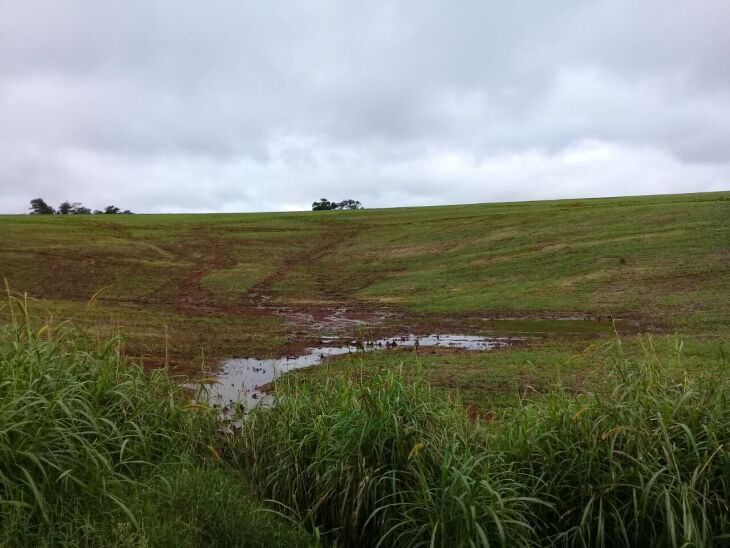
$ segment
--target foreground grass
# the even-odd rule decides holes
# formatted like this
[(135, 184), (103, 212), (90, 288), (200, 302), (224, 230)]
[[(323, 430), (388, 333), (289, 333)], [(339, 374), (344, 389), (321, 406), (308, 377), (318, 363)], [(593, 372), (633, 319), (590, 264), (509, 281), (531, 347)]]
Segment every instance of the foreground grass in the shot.
[(537, 401), (507, 409), (498, 421), (472, 423), (459, 403), (443, 398), (427, 384), (391, 368), (358, 383), (346, 376), (329, 377), (316, 384), (294, 376), (278, 385), (279, 401), (274, 409), (260, 409), (243, 418), (241, 431), (232, 439), (226, 457), (252, 473), (256, 485), (267, 494), (320, 526), (330, 542), (347, 545), (412, 546), (720, 546), (730, 538), (730, 449), (730, 392), (724, 379), (669, 375), (667, 369), (682, 370), (682, 349), (679, 342), (667, 362), (661, 362), (649, 344), (637, 360), (624, 355), (618, 343), (605, 382), (589, 393), (577, 395), (559, 389)]
[[(407, 367), (386, 367), (358, 376), (288, 377), (278, 384), (278, 405), (240, 417), (240, 427), (224, 436), (213, 412), (202, 405), (191, 404), (164, 371), (146, 372), (122, 358), (117, 339), (94, 340), (68, 323), (37, 325), (29, 319), (25, 302), (11, 299), (11, 322), (0, 329), (0, 546), (298, 546), (316, 543), (349, 546), (721, 546), (730, 539), (730, 388), (725, 379), (726, 363), (719, 361), (716, 375), (680, 374), (685, 368), (683, 344), (657, 353), (647, 338), (643, 353), (626, 353), (620, 343), (603, 350), (602, 381), (592, 382), (590, 391), (577, 393), (557, 386), (539, 399), (505, 405), (499, 414), (484, 421), (466, 413), (459, 397), (448, 397)], [(278, 513), (297, 517), (288, 521), (263, 509), (259, 496), (269, 497)], [(304, 533), (304, 524), (318, 536)]]
[(180, 388), (162, 371), (146, 374), (139, 366), (129, 365), (119, 353), (119, 341), (113, 338), (99, 342), (67, 323), (37, 325), (29, 319), (25, 302), (11, 298), (10, 311), (14, 321), (0, 328), (0, 546), (283, 546), (309, 543), (302, 530), (263, 511), (243, 476), (221, 466), (216, 448), (219, 434), (216, 418), (210, 411), (188, 405)]

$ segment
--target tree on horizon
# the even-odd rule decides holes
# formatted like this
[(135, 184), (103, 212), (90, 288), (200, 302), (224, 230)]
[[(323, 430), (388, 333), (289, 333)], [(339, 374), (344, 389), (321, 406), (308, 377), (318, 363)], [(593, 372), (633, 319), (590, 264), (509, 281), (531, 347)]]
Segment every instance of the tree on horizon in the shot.
[(43, 214), (47, 214), (51, 215), (56, 213), (53, 207), (48, 205), (42, 198), (37, 198), (30, 200), (30, 214), (36, 214), (34, 215)]
[(341, 202), (330, 202), (327, 198), (322, 198), (317, 202), (316, 200), (312, 205), (312, 211), (341, 210), (352, 210), (363, 209), (361, 202), (356, 200), (348, 199)]
[[(79, 202), (75, 202), (65, 201), (60, 204), (57, 210), (50, 206), (41, 198), (30, 199), (30, 214), (36, 215), (41, 214), (54, 215), (52, 214), (68, 215), (92, 214), (92, 209), (84, 206)], [(123, 211), (118, 207), (113, 205), (109, 205), (103, 210), (94, 210), (93, 214), (131, 214), (134, 213), (128, 209)]]
[(71, 203), (66, 201), (59, 205), (58, 213), (64, 215), (86, 214), (90, 214), (91, 210), (89, 208), (85, 207), (79, 202), (75, 202)]

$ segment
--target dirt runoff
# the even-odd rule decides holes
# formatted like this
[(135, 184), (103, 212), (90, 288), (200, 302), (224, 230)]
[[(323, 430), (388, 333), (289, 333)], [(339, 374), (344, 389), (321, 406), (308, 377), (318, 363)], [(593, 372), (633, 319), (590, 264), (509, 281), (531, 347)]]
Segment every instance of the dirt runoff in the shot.
[(395, 317), (396, 313), (389, 310), (378, 310), (372, 311), (349, 308), (342, 306), (328, 309), (314, 309), (299, 311), (288, 308), (277, 309), (273, 312), (284, 319), (289, 324), (298, 329), (313, 332), (330, 332), (334, 333), (351, 332), (353, 328), (375, 326), (382, 324), (386, 319)]

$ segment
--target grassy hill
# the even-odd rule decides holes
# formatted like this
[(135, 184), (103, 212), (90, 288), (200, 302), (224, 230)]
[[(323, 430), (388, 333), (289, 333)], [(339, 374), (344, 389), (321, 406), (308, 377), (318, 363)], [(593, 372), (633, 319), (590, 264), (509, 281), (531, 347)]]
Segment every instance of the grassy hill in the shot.
[[(410, 320), (511, 317), (542, 320), (573, 317), (616, 317), (632, 319), (643, 329), (657, 328), (709, 337), (726, 335), (730, 320), (730, 193), (699, 194), (354, 211), (256, 214), (82, 216), (2, 216), (0, 222), (4, 243), (0, 251), (0, 273), (13, 288), (30, 293), (59, 315), (118, 324), (130, 338), (133, 353), (158, 357), (167, 339), (175, 342), (171, 358), (176, 364), (199, 360), (203, 351), (212, 357), (243, 353), (276, 354), (293, 342), (292, 329), (260, 309), (261, 301), (310, 311), (340, 305), (373, 309), (386, 306)], [(84, 305), (98, 289), (108, 287), (92, 310)]]

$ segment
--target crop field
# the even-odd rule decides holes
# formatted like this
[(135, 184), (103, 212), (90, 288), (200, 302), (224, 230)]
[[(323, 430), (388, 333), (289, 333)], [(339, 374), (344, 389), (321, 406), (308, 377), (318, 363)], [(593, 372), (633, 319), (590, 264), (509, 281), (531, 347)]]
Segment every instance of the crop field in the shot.
[[(10, 427), (0, 432), (0, 544), (40, 544), (139, 545), (233, 545), (530, 546), (720, 546), (730, 536), (730, 448), (727, 361), (730, 350), (730, 192), (373, 210), (251, 214), (0, 216), (0, 274), (8, 288), (0, 347), (0, 415)], [(346, 341), (360, 349), (381, 338), (395, 346), (345, 354), (284, 376), (266, 388), (278, 398), (275, 406), (246, 412), (222, 433), (215, 409), (183, 387), (200, 378), (210, 384), (224, 359), (296, 357), (309, 348)], [(487, 352), (443, 346), (398, 347), (397, 340), (434, 334), (459, 334), (506, 339), (510, 344)], [(204, 505), (210, 511), (178, 529), (173, 521)], [(32, 409), (54, 408), (45, 421), (34, 425)]]

